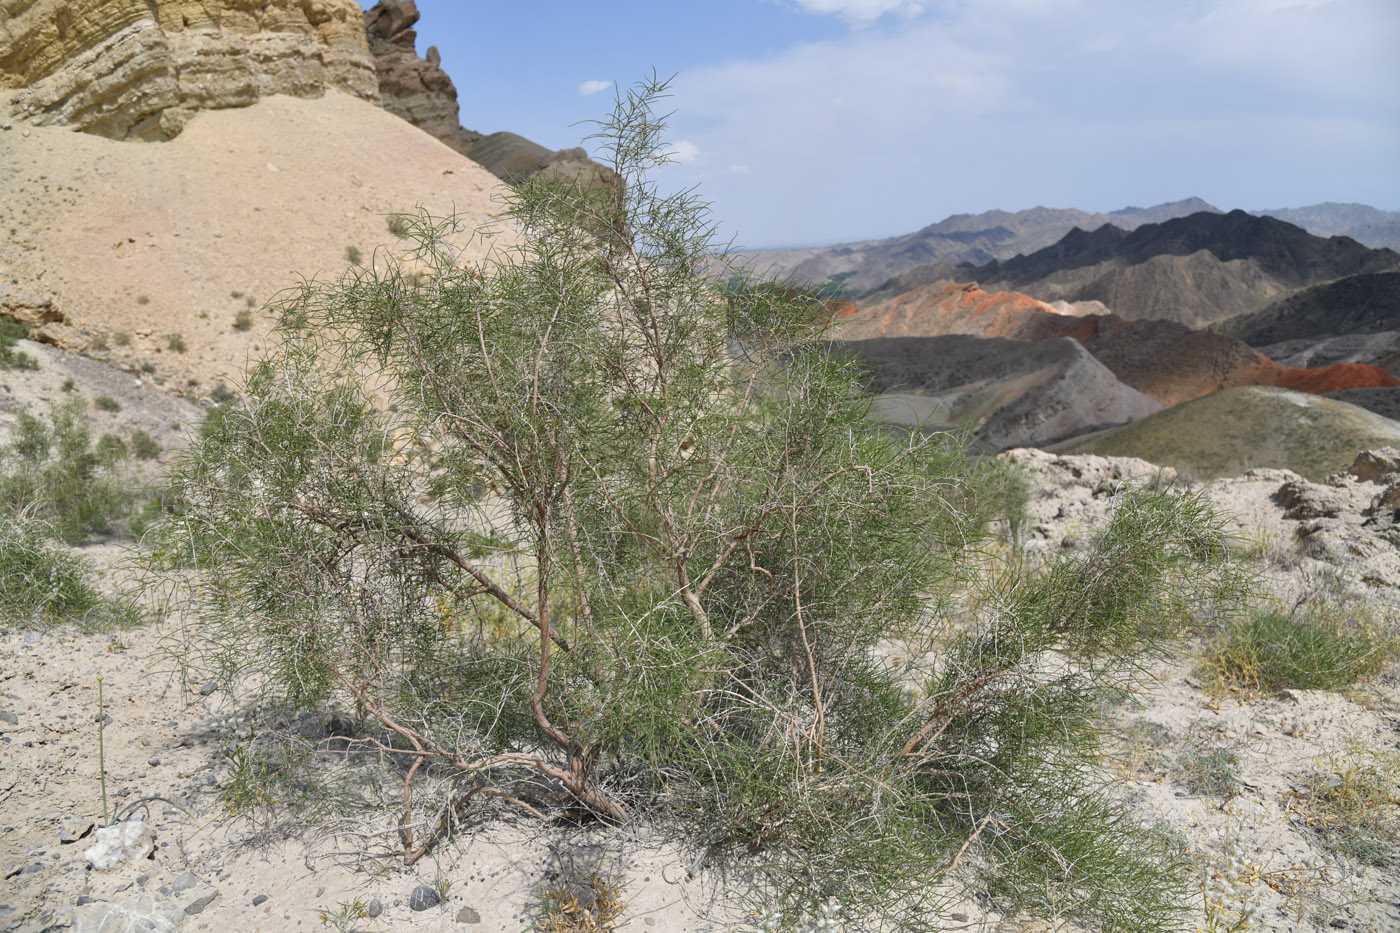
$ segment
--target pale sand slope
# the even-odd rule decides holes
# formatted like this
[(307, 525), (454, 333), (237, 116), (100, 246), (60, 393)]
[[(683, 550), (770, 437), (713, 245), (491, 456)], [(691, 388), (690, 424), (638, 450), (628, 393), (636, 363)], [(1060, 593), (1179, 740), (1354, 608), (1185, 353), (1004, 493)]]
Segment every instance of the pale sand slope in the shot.
[[(104, 335), (114, 363), (157, 362), (157, 381), (183, 392), (190, 377), (200, 379), (200, 392), (237, 374), (248, 355), (264, 342), (271, 319), (260, 307), (277, 292), (307, 277), (332, 277), (346, 270), (346, 246), (356, 246), (366, 257), (400, 242), (389, 230), (386, 215), (423, 207), (437, 216), (456, 210), (471, 228), (490, 223), (500, 211), (499, 182), (484, 169), (391, 113), (348, 95), (330, 91), (321, 100), (271, 96), (250, 107), (199, 113), (170, 143), (119, 142), (57, 127), (15, 127), (0, 131), (0, 305), (6, 292), (52, 298), (70, 324), (47, 327), (62, 346), (101, 355)], [(250, 294), (256, 304), (253, 328), (240, 334), (231, 327)], [(178, 354), (167, 347), (169, 333), (181, 333), (189, 350)], [(116, 333), (133, 334), (130, 347), (116, 346)], [(468, 249), (468, 259), (484, 254), (479, 240)]]

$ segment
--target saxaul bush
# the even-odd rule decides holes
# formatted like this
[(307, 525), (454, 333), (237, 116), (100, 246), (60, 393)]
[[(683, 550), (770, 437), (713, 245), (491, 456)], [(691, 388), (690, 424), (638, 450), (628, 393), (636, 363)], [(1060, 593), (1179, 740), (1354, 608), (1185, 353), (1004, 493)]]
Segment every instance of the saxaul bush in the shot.
[[(333, 283), (312, 282), (279, 305), (279, 342), (184, 454), (172, 486), (183, 507), (167, 524), (157, 559), (189, 596), (194, 627), (179, 659), (236, 685), (258, 708), (355, 709), (364, 723), (354, 746), (399, 764), (395, 827), (404, 862), (419, 860), (461, 815), (517, 812), (562, 826), (584, 821), (668, 824), (696, 847), (693, 868), (737, 863), (753, 868), (750, 892), (792, 917), (839, 913), (863, 929), (937, 929), (944, 880), (975, 882), (1014, 904), (1065, 903), (1100, 929), (1149, 930), (1172, 924), (1189, 880), (1178, 852), (1148, 836), (1096, 787), (1096, 712), (1108, 687), (1122, 688), (1190, 613), (1228, 607), (1239, 595), (1219, 528), (1201, 501), (1171, 490), (1124, 493), (1112, 523), (1089, 551), (1064, 555), (1037, 574), (998, 567), (986, 538), (1007, 484), (950, 437), (891, 431), (875, 423), (856, 368), (823, 338), (831, 313), (820, 294), (733, 278), (703, 202), (662, 188), (664, 83), (650, 80), (623, 94), (596, 137), (622, 181), (586, 191), (532, 180), (511, 193), (504, 219), (518, 235), (478, 263), (462, 262), (456, 222), (419, 216), (404, 232), (414, 251), (403, 263), (382, 256)], [(914, 663), (888, 664), (890, 643)]]

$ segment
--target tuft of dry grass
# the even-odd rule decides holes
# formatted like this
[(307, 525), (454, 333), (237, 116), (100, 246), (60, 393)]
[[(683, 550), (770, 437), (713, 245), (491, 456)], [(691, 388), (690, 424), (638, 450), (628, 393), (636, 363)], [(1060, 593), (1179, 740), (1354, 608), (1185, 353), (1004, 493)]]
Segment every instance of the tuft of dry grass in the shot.
[(1329, 847), (1366, 863), (1383, 867), (1400, 864), (1400, 790), (1400, 752), (1376, 746), (1359, 735), (1353, 734), (1345, 738), (1338, 749), (1320, 759), (1303, 792), (1291, 795), (1295, 805), (1309, 825), (1316, 829)]
[(541, 933), (603, 933), (615, 930), (627, 906), (621, 895), (625, 886), (619, 877), (606, 878), (593, 873), (583, 882), (566, 882), (541, 892), (541, 919), (533, 928)]

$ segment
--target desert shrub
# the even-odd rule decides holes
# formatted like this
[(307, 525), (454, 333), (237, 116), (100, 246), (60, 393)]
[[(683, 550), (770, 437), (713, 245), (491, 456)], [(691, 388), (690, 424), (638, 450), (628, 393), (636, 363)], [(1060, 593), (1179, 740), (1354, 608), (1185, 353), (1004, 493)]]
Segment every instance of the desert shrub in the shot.
[(187, 345), (181, 333), (173, 333), (167, 336), (167, 348), (174, 352), (185, 352), (187, 349)]
[(363, 259), (362, 251), (356, 245), (347, 245), (344, 253), (344, 257), (347, 262), (353, 265), (358, 265), (362, 263)]
[(98, 410), (111, 413), (115, 413), (120, 411), (121, 407), (120, 403), (110, 396), (102, 393), (93, 399), (93, 406)]
[(25, 627), (45, 627), (70, 622), (88, 630), (127, 626), (138, 620), (139, 614), (132, 603), (124, 599), (105, 596), (93, 586), (91, 566), (81, 557), (49, 540), (49, 529), (31, 516), (20, 517), (0, 516), (0, 621)]
[(0, 369), (23, 370), (35, 370), (39, 369), (37, 360), (30, 354), (14, 349), (18, 341), (28, 336), (28, 329), (26, 325), (5, 317), (0, 317)]
[[(417, 861), (468, 807), (513, 806), (553, 822), (660, 820), (694, 839), (699, 864), (745, 862), (787, 918), (814, 913), (832, 898), (860, 929), (937, 929), (939, 880), (974, 871), (1002, 899), (1031, 907), (1072, 901), (1081, 920), (1100, 929), (1156, 930), (1179, 916), (1187, 874), (1179, 847), (1145, 834), (1101, 789), (1096, 717), (1105, 689), (1125, 689), (1189, 614), (1230, 606), (1239, 596), (1220, 527), (1201, 498), (1171, 490), (1124, 491), (1110, 524), (1086, 551), (1059, 554), (1041, 573), (989, 572), (988, 529), (1016, 498), (950, 437), (892, 433), (875, 423), (856, 368), (822, 337), (831, 312), (819, 295), (708, 276), (716, 249), (705, 208), (688, 193), (662, 194), (652, 171), (665, 160), (653, 82), (623, 97), (602, 135), (623, 185), (584, 191), (529, 181), (510, 195), (508, 218), (525, 236), (477, 265), (463, 264), (454, 222), (415, 222), (413, 266), (358, 269), (334, 283), (309, 283), (278, 309), (280, 341), (247, 376), (240, 399), (213, 409), (172, 479), (181, 507), (155, 551), (200, 622), (178, 654), (188, 672), (261, 685), (263, 709), (354, 709), (364, 722), (364, 746), (403, 763), (397, 822), (405, 861)], [(921, 662), (897, 669), (875, 649), (893, 640)], [(954, 596), (974, 581), (979, 593), (953, 626)]]
[(1229, 624), (1205, 653), (1204, 664), (1219, 689), (1252, 692), (1271, 692), (1287, 689), (1339, 690), (1376, 675), (1394, 653), (1394, 641), (1376, 626), (1357, 620), (1351, 611), (1328, 605), (1300, 615), (1271, 611), (1258, 612)]
[(144, 374), (154, 374), (156, 371), (156, 363), (149, 361), (143, 361), (139, 367), (139, 371)]
[(240, 310), (236, 313), (233, 325), (234, 330), (242, 332), (248, 331), (252, 325), (252, 316), (251, 311), (245, 308)]
[(161, 446), (148, 432), (138, 428), (131, 431), (131, 450), (136, 459), (144, 461), (157, 457), (161, 452)]
[(73, 544), (93, 534), (116, 531), (132, 505), (133, 495), (122, 469), (126, 446), (112, 434), (94, 443), (86, 413), (87, 400), (75, 395), (52, 407), (46, 420), (21, 411), (13, 440), (0, 450), (0, 506), (11, 519), (25, 514), (46, 521), (59, 537)]
[(387, 227), (390, 233), (397, 237), (402, 238), (408, 234), (412, 225), (410, 218), (402, 214), (392, 214), (387, 217)]
[(121, 331), (113, 335), (113, 342), (120, 347), (126, 347), (130, 345), (131, 341), (131, 336), (129, 332)]

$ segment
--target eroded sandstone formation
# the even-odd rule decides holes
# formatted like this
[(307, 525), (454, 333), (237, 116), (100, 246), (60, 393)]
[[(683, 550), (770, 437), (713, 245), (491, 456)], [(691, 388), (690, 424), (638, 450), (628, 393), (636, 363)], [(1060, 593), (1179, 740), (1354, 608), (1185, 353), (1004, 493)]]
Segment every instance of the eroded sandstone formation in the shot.
[(384, 108), (417, 126), (478, 163), (508, 184), (517, 184), (536, 175), (588, 188), (616, 185), (619, 181), (613, 171), (589, 159), (581, 147), (554, 151), (512, 132), (498, 132), (487, 135), (462, 127), (456, 86), (440, 65), (440, 56), (436, 48), (429, 46), (423, 59), (416, 53), (416, 31), (412, 28), (421, 17), (414, 0), (382, 0), (364, 14), (365, 30), (377, 72), (380, 95)]
[(457, 90), (450, 77), (440, 66), (440, 56), (435, 46), (428, 47), (425, 59), (418, 56), (415, 48), (416, 32), (412, 27), (421, 17), (413, 0), (394, 0), (378, 3), (364, 14), (364, 25), (369, 49), (373, 57), (381, 100), (385, 109), (411, 123), (465, 155), (482, 134), (464, 128), (460, 122)]
[(188, 117), (199, 110), (246, 106), (269, 94), (315, 97), (332, 88), (378, 102), (378, 81), (364, 34), (359, 4), (348, 0), (5, 0), (0, 32), (0, 85), (19, 89), (10, 102), (14, 116), (32, 123), (69, 125), (110, 138), (168, 139), (179, 133)]

